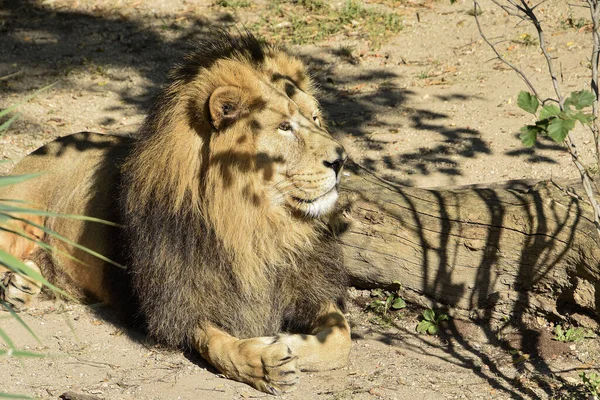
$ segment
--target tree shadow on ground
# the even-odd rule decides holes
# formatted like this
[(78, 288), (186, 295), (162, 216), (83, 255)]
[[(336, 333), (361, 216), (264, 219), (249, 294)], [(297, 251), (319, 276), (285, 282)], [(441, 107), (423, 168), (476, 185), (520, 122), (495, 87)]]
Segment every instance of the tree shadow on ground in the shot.
[[(4, 38), (0, 43), (0, 76), (23, 71), (9, 83), (3, 82), (2, 90), (6, 93), (28, 93), (34, 88), (58, 79), (62, 89), (75, 91), (98, 90), (78, 79), (84, 75), (101, 82), (121, 82), (116, 90), (121, 98), (121, 104), (109, 106), (105, 111), (116, 111), (132, 107), (140, 111), (147, 110), (155, 93), (166, 83), (168, 71), (182, 55), (191, 50), (194, 39), (204, 37), (216, 28), (237, 26), (236, 16), (215, 12), (207, 16), (185, 9), (164, 13), (137, 12), (135, 8), (110, 9), (94, 7), (84, 10), (51, 7), (33, 0), (5, 0), (1, 14), (0, 34)], [(344, 60), (338, 49), (324, 48), (317, 53), (302, 56), (309, 66), (321, 88), (321, 103), (330, 121), (338, 122), (329, 126), (336, 136), (348, 135), (358, 140), (364, 139), (367, 146), (374, 150), (382, 148), (387, 144), (373, 135), (373, 129), (395, 129), (398, 140), (402, 140), (402, 128), (384, 121), (380, 116), (398, 114), (410, 118), (410, 128), (437, 133), (440, 143), (433, 148), (423, 147), (413, 152), (406, 152), (399, 148), (397, 154), (385, 156), (380, 160), (368, 158), (364, 159), (364, 166), (384, 175), (388, 178), (418, 174), (428, 175), (435, 172), (450, 175), (461, 175), (460, 158), (470, 158), (491, 152), (478, 132), (470, 128), (447, 126), (448, 115), (405, 106), (414, 94), (411, 90), (399, 87), (394, 81), (398, 76), (384, 68), (376, 68), (365, 71), (357, 68), (354, 76), (340, 76), (334, 68)], [(444, 101), (464, 101), (465, 95), (456, 94), (439, 97)], [(109, 126), (115, 121), (103, 119), (102, 124)], [(363, 86), (366, 90), (355, 89)]]
[[(173, 15), (159, 16), (152, 22), (118, 16), (65, 11), (49, 11), (35, 1), (4, 1), (3, 22), (0, 31), (5, 37), (0, 43), (0, 75), (10, 73), (21, 66), (26, 69), (22, 83), (7, 90), (30, 91), (30, 78), (45, 79), (68, 75), (81, 70), (105, 74), (108, 67), (132, 68), (144, 78), (142, 93), (125, 90), (120, 94), (125, 103), (144, 109), (150, 97), (165, 81), (168, 68), (189, 48), (189, 39), (205, 34), (215, 25), (202, 18), (191, 18), (185, 26), (177, 24)], [(371, 134), (371, 126), (390, 127), (378, 117), (387, 112), (407, 112), (412, 127), (437, 133), (444, 140), (432, 150), (404, 153), (381, 159), (385, 168), (367, 160), (366, 167), (380, 173), (390, 170), (429, 174), (435, 171), (450, 175), (460, 174), (460, 164), (449, 155), (468, 158), (481, 154), (489, 154), (490, 150), (478, 131), (469, 128), (444, 126), (447, 115), (426, 110), (401, 108), (414, 93), (385, 82), (396, 77), (383, 69), (358, 76), (334, 76), (333, 65), (322, 57), (304, 57), (318, 72), (316, 76), (323, 90), (322, 104), (332, 121), (341, 121), (333, 127), (335, 133), (346, 133), (359, 139)], [(398, 196), (404, 198), (410, 221), (410, 229), (414, 229), (422, 251), (421, 268), (423, 272), (422, 292), (434, 297), (444, 293), (453, 294), (457, 299), (468, 295), (466, 286), (452, 282), (457, 242), (449, 239), (459, 231), (448, 207), (456, 203), (455, 195), (436, 191), (430, 192), (436, 200), (441, 220), (439, 235), (432, 239), (421, 220), (428, 217), (418, 212), (417, 199), (404, 193), (402, 188), (396, 188)], [(559, 234), (564, 229), (575, 231), (576, 222), (571, 219), (562, 221), (552, 231), (546, 224), (548, 210), (537, 210), (528, 216), (528, 225), (534, 228), (518, 250), (521, 254), (517, 284), (520, 285), (518, 304), (512, 311), (512, 323), (529, 336), (527, 343), (536, 342), (538, 333), (528, 328), (523, 318), (525, 308), (529, 306), (528, 291), (542, 275), (550, 272), (562, 256), (557, 243), (547, 239)], [(491, 271), (499, 265), (498, 251), (504, 231), (500, 228), (506, 223), (505, 205), (498, 201), (493, 191), (479, 190), (477, 194), (485, 205), (490, 227), (484, 240), (482, 257), (478, 266), (475, 287), (469, 300), (474, 308), (490, 310), (498, 299), (493, 288), (495, 283)], [(482, 359), (492, 372), (483, 372), (465, 359), (461, 361), (497, 388), (517, 398), (524, 396), (526, 392), (494, 367), (493, 363), (479, 350), (464, 344), (471, 354)], [(376, 88), (361, 92), (351, 89), (359, 84), (378, 83)], [(490, 325), (486, 325), (489, 341), (497, 339), (498, 331)], [(521, 194), (514, 193), (513, 202), (527, 205)], [(450, 347), (447, 353), (458, 359), (462, 357)], [(571, 246), (572, 237), (559, 246)], [(539, 365), (539, 371), (548, 371), (548, 365)], [(129, 79), (126, 74), (110, 79)], [(578, 215), (579, 209), (575, 206), (572, 215)], [(372, 139), (372, 146), (383, 146)], [(454, 95), (455, 100), (461, 100), (460, 95)], [(405, 217), (396, 216), (402, 223)], [(70, 81), (64, 85), (77, 85)]]
[[(569, 320), (579, 313), (592, 320), (598, 312), (598, 302), (584, 310), (573, 298), (578, 284), (582, 261), (577, 251), (587, 252), (585, 239), (594, 230), (589, 224), (590, 211), (585, 202), (574, 196), (568, 196), (549, 183), (524, 188), (521, 182), (516, 188), (444, 190), (429, 190), (401, 187), (371, 178), (363, 173), (365, 180), (378, 186), (369, 186), (363, 182), (360, 191), (355, 192), (358, 202), (373, 212), (378, 209), (380, 217), (394, 219), (394, 224), (385, 221), (386, 229), (372, 234), (385, 242), (394, 239), (399, 247), (393, 251), (386, 250), (387, 261), (395, 256), (405, 263), (405, 268), (396, 268), (395, 279), (408, 286), (402, 293), (408, 299), (434, 306), (440, 310), (460, 310), (478, 322), (488, 343), (506, 354), (516, 349), (528, 356), (530, 372), (537, 377), (548, 375), (552, 369), (539, 350), (543, 347), (541, 330), (532, 328), (532, 315), (542, 315), (554, 322)], [(532, 390), (499, 369), (494, 360), (474, 345), (450, 322), (447, 329), (449, 344), (443, 349), (453, 360), (459, 360), (462, 366), (470, 368), (493, 387), (515, 398), (532, 397)], [(354, 260), (376, 258), (370, 245), (360, 248), (359, 256), (349, 251)], [(539, 379), (538, 386), (545, 394), (552, 395), (554, 388), (545, 379)], [(518, 341), (510, 343), (503, 337), (513, 329), (519, 333)], [(539, 299), (545, 293), (555, 293), (542, 301), (557, 303), (555, 312), (550, 304), (542, 306)], [(591, 286), (600, 287), (597, 279), (592, 276), (588, 278)], [(359, 213), (352, 220), (359, 221), (370, 218)], [(467, 351), (471, 356), (466, 358), (455, 346)], [(474, 365), (473, 360), (480, 360), (487, 368)], [(555, 377), (555, 382), (568, 385), (563, 378)], [(355, 232), (363, 229), (355, 225), (351, 229)]]
[[(78, 89), (76, 80), (68, 78), (80, 72), (107, 77), (112, 80), (130, 80), (126, 70), (134, 70), (142, 76), (142, 88), (136, 87), (134, 91), (123, 90), (120, 94), (124, 103), (146, 108), (151, 95), (166, 81), (167, 72), (175, 60), (180, 58), (182, 53), (190, 49), (189, 43), (192, 38), (204, 35), (214, 26), (207, 19), (186, 13), (184, 22), (180, 21), (176, 13), (163, 15), (156, 13), (148, 18), (143, 18), (132, 10), (126, 14), (111, 10), (93, 8), (88, 12), (71, 10), (67, 8), (52, 9), (34, 0), (9, 0), (3, 2), (0, 31), (3, 38), (0, 42), (0, 76), (22, 71), (10, 87), (5, 87), (4, 91), (29, 91), (32, 85), (38, 85), (40, 79), (46, 81), (60, 79), (63, 87)], [(115, 74), (109, 68), (122, 67), (125, 72)]]
[[(527, 161), (533, 164), (536, 163), (557, 164), (557, 161), (550, 157), (539, 154), (538, 150), (550, 150), (558, 152), (566, 152), (564, 146), (555, 142), (549, 138), (541, 136), (537, 141), (534, 147), (523, 147), (505, 152), (505, 154), (514, 157), (527, 157)], [(513, 137), (520, 142), (520, 134), (516, 133)]]
[[(395, 154), (383, 156), (379, 159), (364, 157), (361, 165), (395, 183), (410, 184), (409, 178), (399, 182), (397, 176), (426, 175), (437, 173), (452, 176), (461, 175), (461, 160), (491, 153), (490, 149), (477, 130), (468, 127), (452, 126), (448, 123), (450, 116), (444, 113), (431, 111), (427, 109), (408, 107), (416, 93), (409, 89), (399, 87), (394, 81), (400, 76), (385, 69), (363, 72), (357, 75), (341, 76), (335, 72), (336, 64), (326, 61), (324, 57), (312, 55), (306, 57), (307, 63), (315, 71), (314, 75), (320, 85), (323, 95), (320, 99), (329, 121), (333, 121), (332, 132), (339, 137), (347, 135), (363, 142), (369, 150), (381, 151), (390, 145), (389, 137), (383, 140), (377, 138), (379, 133), (396, 136), (393, 143), (399, 143), (403, 140), (402, 131), (409, 129), (433, 133), (437, 135), (435, 147), (422, 146), (415, 151), (405, 151), (400, 144)], [(469, 97), (462, 94), (452, 94), (439, 97), (441, 101), (463, 101)], [(400, 120), (408, 119), (409, 123), (408, 127), (402, 127), (386, 121), (391, 116), (397, 116)], [(328, 51), (335, 56), (336, 49)]]

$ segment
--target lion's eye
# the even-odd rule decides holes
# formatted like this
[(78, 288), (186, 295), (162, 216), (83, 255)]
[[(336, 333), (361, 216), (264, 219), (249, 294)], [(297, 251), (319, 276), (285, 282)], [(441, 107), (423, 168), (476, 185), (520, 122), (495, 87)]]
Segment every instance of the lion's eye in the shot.
[(284, 131), (291, 131), (292, 129), (292, 128), (291, 124), (287, 121), (284, 122), (283, 122), (279, 125), (278, 129)]
[(320, 119), (319, 117), (316, 113), (312, 116), (314, 123), (315, 121), (316, 125), (320, 127), (321, 125)]

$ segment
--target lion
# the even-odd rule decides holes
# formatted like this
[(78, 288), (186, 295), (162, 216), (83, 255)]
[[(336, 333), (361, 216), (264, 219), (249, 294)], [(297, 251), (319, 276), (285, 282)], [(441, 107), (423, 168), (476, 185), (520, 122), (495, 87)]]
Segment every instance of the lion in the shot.
[[(199, 42), (194, 51), (170, 72), (170, 83), (157, 98), (135, 139), (85, 132), (57, 139), (25, 157), (13, 170), (14, 175), (42, 172), (37, 178), (0, 190), (1, 199), (18, 199), (50, 213), (16, 215), (0, 229), (0, 247), (76, 298), (108, 302), (134, 320), (140, 319), (148, 335), (170, 347), (191, 347), (226, 377), (246, 383), (266, 393), (278, 394), (295, 389), (300, 372), (342, 368), (347, 362), (351, 346), (350, 329), (343, 312), (348, 280), (338, 241), (328, 229), (327, 218), (335, 210), (346, 153), (325, 127), (313, 83), (304, 64), (281, 48), (260, 42), (248, 32), (236, 36), (222, 32)], [(2, 300), (17, 310), (25, 308), (40, 290), (39, 281), (4, 269), (0, 270)], [(63, 218), (52, 213), (84, 215), (118, 223), (110, 226), (85, 219)], [(85, 246), (107, 257), (102, 259), (83, 250)], [(54, 231), (68, 240), (56, 238)]]

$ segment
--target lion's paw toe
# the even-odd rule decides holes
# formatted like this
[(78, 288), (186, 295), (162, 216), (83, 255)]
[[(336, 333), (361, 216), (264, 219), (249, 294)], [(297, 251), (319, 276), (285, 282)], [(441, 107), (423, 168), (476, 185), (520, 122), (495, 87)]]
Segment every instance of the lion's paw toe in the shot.
[[(7, 271), (0, 279), (0, 300), (5, 301), (14, 311), (21, 311), (28, 308), (35, 296), (41, 292), (41, 284), (33, 279), (20, 275), (11, 271)], [(40, 271), (38, 267), (33, 261), (28, 260), (24, 262), (31, 268), (38, 272)]]
[(264, 377), (263, 381), (265, 384), (266, 391), (272, 394), (280, 394), (294, 390), (299, 380), (299, 370), (296, 356), (292, 352), (290, 348), (285, 343), (274, 343), (268, 347), (263, 355), (262, 360)]

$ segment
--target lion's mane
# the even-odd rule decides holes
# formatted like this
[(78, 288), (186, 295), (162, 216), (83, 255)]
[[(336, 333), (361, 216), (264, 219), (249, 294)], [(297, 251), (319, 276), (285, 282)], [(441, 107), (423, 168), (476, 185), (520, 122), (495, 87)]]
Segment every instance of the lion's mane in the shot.
[[(267, 172), (257, 169), (251, 144), (229, 143), (226, 149), (211, 147), (212, 128), (207, 105), (210, 94), (218, 87), (227, 85), (242, 86), (244, 93), (253, 98), (261, 99), (257, 76), (274, 81), (283, 76), (307, 93), (313, 93), (312, 83), (302, 63), (279, 48), (263, 44), (247, 33), (238, 37), (220, 33), (198, 43), (194, 52), (172, 71), (170, 84), (157, 98), (139, 133), (140, 137), (122, 168), (121, 211), (126, 230), (125, 246), (134, 289), (149, 334), (171, 346), (187, 344), (200, 324), (211, 323), (238, 337), (272, 335), (282, 331), (306, 332), (323, 305), (331, 301), (342, 307), (346, 289), (346, 275), (342, 265), (340, 248), (321, 221), (297, 215), (288, 210), (267, 208), (253, 193), (258, 184), (258, 174)], [(248, 130), (260, 130), (260, 122), (249, 118)]]

